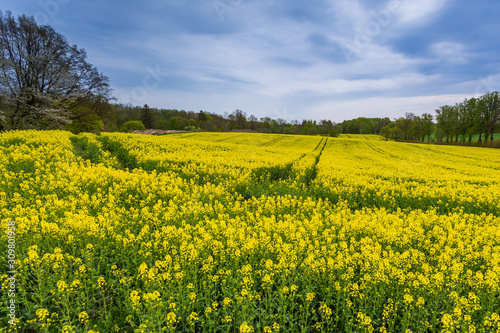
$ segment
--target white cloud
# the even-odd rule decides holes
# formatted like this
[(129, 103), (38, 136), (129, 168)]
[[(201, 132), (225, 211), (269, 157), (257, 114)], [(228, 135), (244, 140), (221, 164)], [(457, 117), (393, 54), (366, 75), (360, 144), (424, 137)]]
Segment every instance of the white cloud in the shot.
[(462, 82), (451, 87), (453, 89), (457, 91), (463, 91), (468, 92), (469, 95), (468, 98), (473, 97), (478, 97), (488, 92), (500, 91), (500, 73), (483, 76), (479, 76), (474, 80)]
[[(287, 110), (287, 119), (311, 118), (315, 119), (326, 118), (339, 121), (357, 116), (381, 116), (400, 117), (406, 112), (433, 112), (437, 106), (462, 100), (462, 95), (419, 96), (428, 94), (429, 86), (448, 84), (442, 75), (425, 74), (420, 72), (418, 67), (436, 60), (410, 57), (393, 50), (390, 45), (382, 45), (377, 36), (358, 49), (352, 62), (345, 62), (339, 46), (335, 58), (328, 59), (328, 50), (334, 54), (335, 44), (349, 43), (356, 28), (364, 25), (375, 17), (358, 1), (343, 0), (332, 3), (332, 7), (324, 9), (332, 14), (332, 23), (323, 24), (307, 21), (296, 21), (290, 16), (269, 16), (262, 2), (247, 3), (227, 13), (226, 21), (238, 20), (243, 28), (233, 32), (219, 35), (183, 33), (161, 36), (157, 34), (140, 41), (142, 48), (165, 69), (162, 60), (170, 65), (169, 71), (173, 77), (182, 77), (184, 89), (168, 89), (163, 84), (147, 93), (148, 104), (154, 106), (195, 110), (205, 109), (211, 112), (224, 113), (239, 108), (258, 117), (283, 113), (275, 110)], [(391, 19), (403, 22), (415, 22), (424, 19), (443, 6), (446, 1), (426, 0), (417, 6), (408, 1), (390, 0), (380, 9), (393, 11)], [(443, 42), (430, 47), (438, 59), (446, 59), (458, 63), (466, 56), (462, 44)], [(326, 36), (324, 50), (320, 42), (311, 43), (309, 36)], [(441, 94), (465, 90), (440, 89)], [(395, 27), (389, 24), (383, 27), (381, 34)], [(294, 61), (308, 65), (302, 67), (293, 65)], [(124, 97), (132, 95), (129, 90), (121, 93)], [(192, 82), (193, 86), (186, 90), (186, 82)], [(169, 87), (176, 82), (169, 81)], [(377, 94), (381, 97), (368, 97)]]
[(422, 0), (418, 1), (412, 0), (394, 0), (394, 3), (399, 5), (397, 9), (397, 16), (400, 22), (405, 23), (424, 23), (438, 13), (444, 7), (448, 0)]
[(357, 0), (339, 0), (334, 3), (333, 9), (337, 20), (340, 24), (348, 26), (356, 26), (364, 23), (368, 18), (368, 13), (363, 7)]
[(449, 95), (421, 96), (397, 97), (385, 97), (363, 98), (338, 101), (330, 101), (309, 107), (306, 112), (316, 119), (333, 119), (338, 122), (344, 119), (350, 119), (361, 116), (368, 117), (381, 117), (398, 118), (403, 116), (407, 112), (411, 112), (419, 115), (423, 113), (429, 113), (433, 115), (435, 110), (440, 106), (459, 102), (471, 95), (454, 94)]
[(438, 58), (438, 59), (447, 61), (449, 63), (457, 64), (461, 64), (468, 63), (466, 59), (468, 56), (463, 45), (458, 43), (452, 42), (439, 42), (431, 45), (431, 50)]

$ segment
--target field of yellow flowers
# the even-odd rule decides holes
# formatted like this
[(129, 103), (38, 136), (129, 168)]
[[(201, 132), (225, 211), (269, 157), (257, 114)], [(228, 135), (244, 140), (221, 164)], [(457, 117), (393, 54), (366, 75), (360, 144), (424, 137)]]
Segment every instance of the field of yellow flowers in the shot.
[(0, 332), (369, 332), (500, 332), (500, 152), (492, 149), (385, 142), (374, 136), (351, 135), (334, 138), (242, 133), (187, 133), (161, 136), (115, 133), (74, 135), (63, 131), (15, 131), (0, 133), (0, 279), (2, 290), (0, 309)]

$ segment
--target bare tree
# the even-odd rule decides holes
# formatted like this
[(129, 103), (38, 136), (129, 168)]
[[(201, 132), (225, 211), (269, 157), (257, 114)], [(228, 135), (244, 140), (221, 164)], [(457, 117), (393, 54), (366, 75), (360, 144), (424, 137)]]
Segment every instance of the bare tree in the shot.
[(251, 130), (255, 130), (255, 125), (258, 120), (254, 115), (250, 115), (248, 119), (248, 120), (250, 124), (250, 128)]
[(276, 121), (279, 127), (281, 135), (282, 133), (283, 135), (283, 129), (286, 123), (286, 120), (282, 118), (278, 118), (277, 120), (276, 118)]
[[(79, 101), (93, 99), (97, 96), (108, 99), (110, 93), (109, 79), (101, 74), (95, 67), (86, 61), (86, 52), (82, 49), (78, 49), (76, 45), (70, 46), (65, 38), (47, 25), (39, 26), (33, 17), (19, 16), (17, 21), (9, 11), (5, 16), (0, 11), (0, 92), (5, 99), (9, 101), (9, 106), (6, 117), (11, 128), (56, 128), (71, 121), (71, 114), (69, 110), (77, 105)], [(77, 117), (85, 117), (86, 113), (80, 112)], [(90, 109), (88, 113), (95, 112)]]

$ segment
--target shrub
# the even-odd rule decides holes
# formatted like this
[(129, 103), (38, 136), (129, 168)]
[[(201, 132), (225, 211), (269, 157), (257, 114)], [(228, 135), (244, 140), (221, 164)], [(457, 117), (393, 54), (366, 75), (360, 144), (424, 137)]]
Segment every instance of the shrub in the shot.
[(125, 132), (129, 132), (135, 130), (145, 130), (145, 125), (140, 121), (129, 121), (125, 123), (124, 123), (122, 127), (121, 131)]
[(184, 130), (189, 131), (201, 131), (201, 129), (196, 127), (197, 126), (186, 126), (184, 129)]
[(338, 130), (334, 128), (329, 132), (331, 133), (329, 133), (331, 137), (338, 137), (339, 135), (338, 131), (336, 131)]

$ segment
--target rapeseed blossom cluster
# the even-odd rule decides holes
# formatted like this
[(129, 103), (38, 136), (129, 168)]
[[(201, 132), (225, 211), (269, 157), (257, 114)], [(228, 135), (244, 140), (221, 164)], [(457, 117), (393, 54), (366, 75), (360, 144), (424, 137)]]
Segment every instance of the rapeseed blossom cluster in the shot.
[[(313, 331), (402, 332), (500, 332), (499, 300), (500, 288), (500, 156), (496, 150), (384, 142), (369, 136), (331, 138), (233, 133), (189, 133), (160, 137), (115, 133), (77, 136), (63, 131), (17, 131), (0, 133), (0, 221), (5, 231), (9, 221), (16, 220), (16, 287), (22, 320), (16, 323), (20, 330), (48, 332), (113, 331), (147, 332), (166, 331), (296, 332)], [(5, 267), (0, 268), (1, 291), (7, 291), (11, 283)], [(7, 256), (7, 234), (1, 233), (1, 256)], [(9, 331), (4, 306), (0, 325)], [(2, 303), (8, 304), (7, 292), (3, 292)]]

